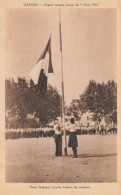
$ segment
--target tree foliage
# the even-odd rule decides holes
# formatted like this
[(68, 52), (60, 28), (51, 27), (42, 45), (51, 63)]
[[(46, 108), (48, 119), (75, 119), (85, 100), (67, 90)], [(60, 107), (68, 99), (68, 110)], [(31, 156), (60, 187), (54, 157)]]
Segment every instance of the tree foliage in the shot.
[[(33, 114), (34, 112), (35, 119), (39, 117), (40, 124), (43, 125), (47, 124), (50, 119), (55, 119), (58, 115), (59, 117), (60, 105), (60, 97), (56, 89), (49, 86), (47, 91), (45, 94), (41, 95), (38, 93), (38, 89), (36, 85), (35, 87), (34, 84), (31, 79), (29, 84), (24, 78), (18, 78), (18, 79), (16, 83), (13, 79), (11, 80), (6, 79), (5, 82), (5, 98), (6, 118), (6, 125), (8, 125), (8, 124), (13, 127), (15, 126), (25, 128), (23, 127), (29, 126), (31, 120), (27, 120), (27, 115), (29, 114)], [(12, 118), (14, 118), (14, 123), (10, 122)], [(34, 124), (36, 127), (36, 123), (32, 122), (32, 126)], [(16, 116), (18, 116), (17, 118), (16, 120)]]
[(95, 115), (95, 119), (101, 120), (100, 119), (101, 117), (106, 115), (109, 114), (110, 114), (114, 122), (116, 122), (117, 108), (117, 84), (113, 81), (108, 81), (106, 84), (102, 82), (103, 83), (98, 83), (93, 80), (91, 80), (88, 85), (84, 93), (81, 95), (79, 100), (76, 100), (76, 105), (74, 99), (72, 102), (70, 108), (71, 109), (75, 112), (76, 112), (77, 114), (79, 109), (82, 113), (88, 110), (94, 113)]

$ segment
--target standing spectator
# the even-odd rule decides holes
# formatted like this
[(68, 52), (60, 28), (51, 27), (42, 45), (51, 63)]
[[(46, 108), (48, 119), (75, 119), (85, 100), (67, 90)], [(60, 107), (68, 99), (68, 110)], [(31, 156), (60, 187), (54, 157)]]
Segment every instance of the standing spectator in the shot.
[(54, 129), (55, 133), (54, 138), (55, 138), (56, 150), (55, 155), (58, 156), (62, 156), (62, 132), (61, 128), (59, 124), (59, 122), (57, 119), (55, 122)]
[(108, 125), (105, 125), (105, 134), (107, 134), (108, 130)]
[(71, 122), (70, 126), (69, 127), (69, 138), (68, 147), (72, 147), (73, 154), (73, 158), (77, 158), (77, 149), (78, 145), (76, 133), (76, 127), (74, 118), (71, 118), (70, 122)]
[[(69, 125), (69, 122), (66, 117), (65, 121), (65, 125), (66, 135), (70, 134), (69, 133), (68, 129)], [(61, 126), (63, 126), (62, 124)]]

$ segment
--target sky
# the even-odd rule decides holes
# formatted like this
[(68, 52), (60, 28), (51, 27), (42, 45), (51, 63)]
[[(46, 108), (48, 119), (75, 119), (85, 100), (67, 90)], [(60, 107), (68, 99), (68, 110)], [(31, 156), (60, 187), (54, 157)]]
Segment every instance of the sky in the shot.
[[(79, 95), (84, 92), (90, 80), (94, 80), (97, 82), (106, 82), (112, 79), (116, 81), (117, 49), (117, 36), (117, 16), (116, 9), (110, 9), (98, 8), (92, 9), (63, 8), (61, 11), (62, 39), (63, 72), (64, 78), (64, 92), (66, 105), (68, 104), (74, 99), (79, 98)], [(48, 82), (59, 90), (61, 94), (61, 62), (59, 32), (59, 9), (53, 8), (21, 8), (16, 9), (7, 9), (6, 14), (6, 60), (5, 77), (17, 79), (17, 77), (25, 77), (29, 82), (30, 78), (29, 73), (35, 65), (38, 59), (46, 45), (51, 34), (52, 59), (54, 74), (49, 74)]]

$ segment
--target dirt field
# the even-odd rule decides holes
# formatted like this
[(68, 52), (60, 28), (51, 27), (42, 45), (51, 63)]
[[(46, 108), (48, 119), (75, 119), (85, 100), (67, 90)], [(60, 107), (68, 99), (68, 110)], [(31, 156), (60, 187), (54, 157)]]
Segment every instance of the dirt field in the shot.
[(90, 182), (88, 183), (95, 182), (116, 182), (117, 178), (117, 135), (82, 135), (78, 137), (78, 158), (72, 158), (72, 152), (71, 148), (68, 148), (68, 156), (55, 157), (55, 146), (54, 139), (49, 137), (45, 138), (36, 138), (22, 139), (24, 138), (13, 140), (6, 140), (6, 182), (31, 183), (83, 183)]

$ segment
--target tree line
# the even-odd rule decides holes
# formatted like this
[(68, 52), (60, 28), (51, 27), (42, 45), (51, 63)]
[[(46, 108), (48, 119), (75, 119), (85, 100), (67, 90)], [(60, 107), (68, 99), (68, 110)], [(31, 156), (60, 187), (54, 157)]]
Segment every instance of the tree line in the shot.
[[(5, 109), (6, 113), (5, 118), (7, 128), (15, 128), (38, 127), (47, 125), (51, 120), (55, 120), (60, 115), (61, 107), (60, 109), (61, 104), (60, 103), (61, 97), (56, 89), (49, 85), (47, 90), (45, 94), (40, 94), (38, 87), (34, 85), (33, 81), (27, 82), (25, 78), (20, 78), (16, 81), (13, 79), (5, 79)], [(115, 124), (117, 121), (117, 86), (116, 82), (112, 81), (108, 81), (107, 83), (101, 82), (103, 83), (98, 83), (93, 80), (91, 80), (85, 90), (80, 96), (80, 98), (72, 101), (69, 107), (66, 107), (66, 114), (69, 115), (73, 113), (75, 117), (77, 120), (80, 112), (83, 113), (87, 111), (93, 112), (95, 120), (101, 121), (101, 117), (108, 115), (113, 121)]]

